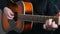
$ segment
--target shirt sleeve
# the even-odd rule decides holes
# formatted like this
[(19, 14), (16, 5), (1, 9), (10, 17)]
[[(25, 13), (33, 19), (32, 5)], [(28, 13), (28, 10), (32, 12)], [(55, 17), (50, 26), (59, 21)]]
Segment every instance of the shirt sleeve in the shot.
[[(60, 8), (59, 5), (60, 3), (58, 3), (58, 1), (57, 2), (53, 1), (54, 0), (48, 1), (48, 3), (47, 3), (47, 8), (46, 8), (47, 10), (46, 10), (46, 13), (45, 13), (46, 15), (55, 16), (58, 12), (57, 8)], [(57, 6), (57, 8), (56, 7)], [(53, 3), (52, 3), (53, 2)], [(56, 5), (56, 6), (55, 6)]]

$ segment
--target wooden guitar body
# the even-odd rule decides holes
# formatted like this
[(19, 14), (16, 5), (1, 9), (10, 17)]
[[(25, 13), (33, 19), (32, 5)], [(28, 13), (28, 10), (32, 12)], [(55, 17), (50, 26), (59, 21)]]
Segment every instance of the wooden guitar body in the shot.
[[(15, 27), (12, 27), (11, 24), (14, 25), (14, 24), (11, 23), (11, 22), (9, 23), (9, 20), (7, 19), (6, 15), (3, 13), (3, 16), (2, 16), (2, 26), (4, 31), (8, 32), (12, 30), (15, 30), (16, 32), (19, 32), (19, 33), (23, 31), (27, 31), (32, 29), (32, 25), (33, 23), (32, 22), (28, 22), (28, 21), (22, 21), (22, 20), (16, 19), (17, 20), (13, 19), (14, 23), (15, 23)], [(17, 5), (9, 4), (9, 6), (8, 7), (12, 10), (13, 13), (17, 13), (19, 15), (19, 14), (24, 14), (25, 16), (26, 14), (30, 14), (33, 15), (33, 7), (32, 4), (30, 2), (24, 2), (22, 1), (22, 2), (19, 1), (19, 2), (16, 3)], [(11, 24), (10, 23), (11, 23)]]

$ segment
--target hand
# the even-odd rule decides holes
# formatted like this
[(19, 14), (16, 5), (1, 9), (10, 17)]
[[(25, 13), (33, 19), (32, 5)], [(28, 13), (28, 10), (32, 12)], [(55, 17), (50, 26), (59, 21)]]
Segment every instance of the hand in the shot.
[(11, 11), (12, 10), (7, 7), (6, 6), (3, 10), (6, 15), (8, 19), (13, 19), (14, 17), (14, 13)]
[(47, 20), (46, 21), (46, 22), (43, 26), (44, 29), (50, 30), (54, 30), (58, 28), (58, 26), (55, 22), (55, 21), (52, 20), (54, 19), (49, 19)]
[[(47, 19), (45, 24), (43, 24), (43, 28), (49, 30), (53, 30), (57, 29), (59, 24), (57, 23), (56, 25), (55, 21), (52, 20), (54, 19), (48, 19), (48, 21)], [(58, 12), (56, 16), (58, 16), (58, 20), (60, 16), (60, 12)]]

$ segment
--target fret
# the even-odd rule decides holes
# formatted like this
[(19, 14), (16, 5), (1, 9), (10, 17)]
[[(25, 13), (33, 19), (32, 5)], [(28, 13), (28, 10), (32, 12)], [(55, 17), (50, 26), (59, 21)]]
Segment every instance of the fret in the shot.
[(41, 22), (41, 23), (45, 22), (45, 20), (53, 18), (51, 19), (57, 19), (57, 17), (55, 16), (49, 16), (37, 15), (18, 15), (18, 19), (22, 20), (23, 21), (30, 21), (37, 22)]

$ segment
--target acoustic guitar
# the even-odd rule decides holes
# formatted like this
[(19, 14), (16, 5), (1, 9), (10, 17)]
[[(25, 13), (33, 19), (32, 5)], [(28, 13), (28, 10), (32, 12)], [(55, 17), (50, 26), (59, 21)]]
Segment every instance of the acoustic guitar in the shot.
[[(6, 16), (3, 12), (2, 19), (2, 24), (3, 30), (6, 32), (10, 32), (8, 31), (14, 30), (18, 32), (22, 32), (23, 30), (26, 31), (32, 29), (32, 24), (33, 24), (31, 20), (31, 22), (27, 21), (23, 21), (19, 19), (18, 18), (17, 20), (15, 16), (13, 20), (6, 19), (8, 18)], [(33, 8), (32, 3), (29, 2), (19, 1), (15, 3), (18, 5), (13, 4), (9, 4), (8, 6), (12, 11), (15, 15), (16, 16), (18, 16), (15, 14), (20, 14), (18, 15), (22, 14), (26, 15), (27, 14), (31, 14), (32, 16), (33, 12)]]
[[(13, 20), (6, 19), (8, 18), (6, 16), (3, 12), (2, 21), (2, 26), (4, 31), (8, 32), (12, 30), (16, 30), (14, 31), (21, 33), (19, 32), (23, 32), (31, 30), (33, 26), (33, 22), (38, 23), (45, 23), (45, 19), (46, 20), (50, 18), (52, 18), (57, 21), (56, 22), (58, 21), (58, 24), (60, 24), (59, 21), (60, 23), (60, 17), (58, 16), (45, 16), (37, 15), (33, 15), (33, 6), (31, 2), (30, 2), (19, 1), (15, 3), (18, 5), (9, 4), (8, 8), (9, 7), (11, 9), (14, 14), (14, 16), (15, 16)], [(59, 17), (59, 18), (58, 19), (58, 17)]]

